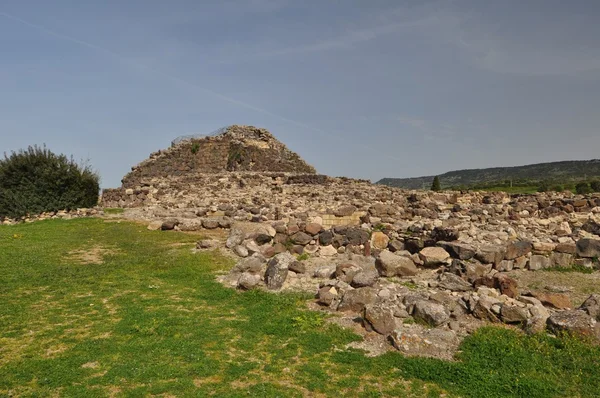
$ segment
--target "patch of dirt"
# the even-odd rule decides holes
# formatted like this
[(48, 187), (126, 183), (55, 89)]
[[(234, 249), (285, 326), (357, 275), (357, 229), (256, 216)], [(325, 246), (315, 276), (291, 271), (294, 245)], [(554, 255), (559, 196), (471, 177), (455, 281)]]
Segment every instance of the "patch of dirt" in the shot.
[(89, 369), (95, 369), (99, 367), (99, 363), (97, 362), (89, 362), (82, 365), (81, 366), (82, 368)]
[(75, 262), (81, 264), (94, 264), (98, 265), (104, 263), (104, 256), (117, 254), (120, 252), (117, 250), (108, 248), (98, 245), (89, 248), (76, 250), (72, 251), (67, 254), (67, 260)]
[(522, 291), (526, 289), (534, 291), (558, 292), (567, 294), (575, 307), (580, 306), (592, 293), (600, 293), (600, 272), (596, 272), (589, 274), (577, 272), (539, 271), (534, 272), (521, 270), (513, 270), (509, 275), (517, 280), (520, 288)]

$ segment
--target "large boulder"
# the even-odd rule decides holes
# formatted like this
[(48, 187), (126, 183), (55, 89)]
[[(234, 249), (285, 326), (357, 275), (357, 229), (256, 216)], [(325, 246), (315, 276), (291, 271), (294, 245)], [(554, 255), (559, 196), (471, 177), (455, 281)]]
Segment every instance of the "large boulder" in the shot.
[(463, 292), (472, 290), (473, 288), (471, 284), (457, 275), (447, 272), (443, 272), (439, 277), (438, 287), (452, 291)]
[(525, 241), (515, 241), (509, 243), (506, 248), (506, 252), (505, 257), (506, 260), (513, 260), (519, 257), (524, 256), (528, 254), (533, 250), (533, 246), (531, 242)]
[(582, 336), (596, 337), (600, 336), (597, 321), (584, 311), (580, 310), (569, 310), (567, 311), (563, 311), (557, 312), (550, 316), (547, 321), (547, 326), (550, 331), (556, 333), (567, 332)]
[(285, 281), (288, 275), (289, 266), (296, 260), (290, 253), (285, 252), (277, 255), (270, 260), (267, 265), (267, 269), (265, 273), (265, 281), (269, 289), (274, 290), (280, 289)]
[(593, 294), (588, 297), (580, 307), (580, 309), (584, 311), (593, 318), (600, 322), (600, 294)]
[(586, 239), (581, 239), (576, 243), (577, 249), (577, 256), (585, 258), (600, 258), (600, 240), (592, 239), (584, 238)]
[(345, 292), (337, 309), (339, 311), (350, 311), (359, 312), (363, 310), (367, 304), (372, 304), (376, 301), (377, 297), (377, 292), (374, 288), (370, 287), (363, 287), (360, 288), (349, 290)]
[(449, 320), (449, 312), (444, 305), (430, 301), (422, 300), (415, 303), (414, 308), (413, 317), (428, 324), (428, 325), (436, 327), (441, 325)]
[(376, 266), (380, 275), (385, 277), (402, 276), (413, 276), (417, 274), (418, 270), (413, 261), (409, 257), (400, 256), (390, 252), (389, 250), (383, 250), (376, 259)]
[(449, 252), (452, 257), (462, 260), (468, 260), (474, 257), (476, 253), (475, 248), (465, 243), (459, 242), (444, 242), (442, 241), (437, 243), (438, 245), (442, 247)]
[(435, 266), (445, 264), (450, 257), (450, 254), (446, 250), (441, 247), (427, 247), (422, 249), (419, 253), (420, 259), (424, 262), (425, 266)]
[(363, 314), (364, 320), (377, 332), (381, 334), (386, 335), (390, 333), (395, 329), (396, 325), (394, 314), (394, 309), (388, 304), (379, 304), (366, 305)]

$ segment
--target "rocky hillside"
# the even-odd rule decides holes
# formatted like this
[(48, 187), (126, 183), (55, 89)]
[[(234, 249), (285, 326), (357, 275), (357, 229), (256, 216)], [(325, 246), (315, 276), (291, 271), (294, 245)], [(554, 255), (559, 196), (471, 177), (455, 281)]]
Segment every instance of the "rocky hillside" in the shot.
[[(567, 161), (544, 163), (521, 166), (458, 170), (445, 173), (439, 176), (443, 187), (471, 187), (476, 185), (493, 183), (506, 180), (539, 182), (544, 181), (563, 183), (573, 182), (593, 177), (600, 177), (600, 159), (580, 161)], [(429, 188), (432, 183), (434, 176), (424, 176), (412, 178), (384, 178), (376, 183), (380, 184), (407, 189), (416, 189)]]
[(201, 138), (193, 138), (176, 143), (168, 149), (159, 151), (151, 154), (150, 158), (132, 168), (132, 171), (123, 178), (122, 183), (124, 188), (133, 188), (145, 180), (155, 177), (172, 176), (183, 176), (196, 173), (253, 172), (278, 172), (312, 174), (316, 173), (315, 169), (280, 142), (268, 130), (251, 126), (233, 125), (223, 129), (220, 134)]

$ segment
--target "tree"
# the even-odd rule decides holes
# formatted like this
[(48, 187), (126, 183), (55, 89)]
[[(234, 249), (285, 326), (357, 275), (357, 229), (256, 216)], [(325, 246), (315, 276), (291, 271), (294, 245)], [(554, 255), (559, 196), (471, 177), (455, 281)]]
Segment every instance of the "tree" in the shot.
[(99, 176), (87, 165), (81, 165), (64, 155), (56, 155), (45, 147), (31, 146), (26, 150), (14, 151), (9, 155), (5, 154), (4, 159), (0, 159), (0, 218), (8, 217), (16, 218), (30, 214), (38, 214), (44, 212), (63, 210), (69, 210), (82, 207), (92, 207), (97, 205), (99, 192)]
[(432, 183), (431, 190), (435, 191), (439, 191), (441, 190), (441, 186), (439, 176), (435, 176)]
[(550, 190), (548, 182), (544, 181), (542, 181), (539, 186), (537, 190), (539, 192), (546, 192)]
[(579, 182), (581, 183), (577, 183), (575, 187), (577, 195), (578, 194), (588, 194), (592, 192), (592, 190), (590, 186), (587, 182)]

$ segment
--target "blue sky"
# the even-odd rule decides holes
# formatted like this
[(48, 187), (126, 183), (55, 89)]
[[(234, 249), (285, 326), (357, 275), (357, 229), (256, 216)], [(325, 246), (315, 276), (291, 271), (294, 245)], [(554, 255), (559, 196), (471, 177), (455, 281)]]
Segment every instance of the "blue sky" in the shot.
[(405, 177), (436, 174), (455, 169), (527, 164), (545, 161), (600, 158), (600, 2), (539, 0), (468, 1), (330, 0), (203, 0), (54, 1), (0, 0), (0, 150), (7, 151), (45, 142), (51, 150), (88, 160), (101, 173), (103, 187), (116, 187), (129, 168), (180, 135), (207, 133), (229, 124), (250, 124), (266, 128), (324, 174), (377, 180), (383, 177)]

